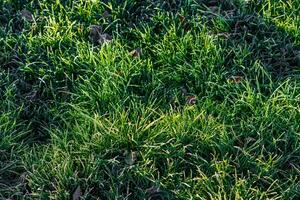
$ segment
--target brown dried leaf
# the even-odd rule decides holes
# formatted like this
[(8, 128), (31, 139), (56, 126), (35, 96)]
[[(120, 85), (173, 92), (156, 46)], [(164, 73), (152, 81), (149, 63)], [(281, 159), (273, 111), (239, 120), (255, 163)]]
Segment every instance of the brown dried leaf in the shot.
[(134, 57), (140, 57), (142, 52), (142, 49), (140, 48), (136, 48), (136, 49), (130, 52), (130, 55)]
[(243, 81), (243, 77), (241, 76), (232, 76), (228, 78), (228, 81), (231, 83), (241, 83)]
[(82, 192), (80, 186), (78, 186), (75, 191), (74, 191), (72, 196), (72, 200), (80, 200), (81, 196), (82, 196)]
[(33, 21), (34, 20), (33, 16), (31, 12), (25, 9), (21, 11), (21, 14), (22, 18), (26, 19), (28, 21)]
[(129, 151), (131, 152), (126, 151), (125, 154), (126, 155), (125, 160), (126, 164), (131, 165), (133, 165), (137, 160), (137, 152), (135, 151)]
[(185, 24), (186, 20), (185, 16), (179, 15), (179, 19), (181, 24)]
[(194, 96), (188, 96), (187, 99), (186, 103), (189, 105), (195, 105), (197, 102), (197, 98)]

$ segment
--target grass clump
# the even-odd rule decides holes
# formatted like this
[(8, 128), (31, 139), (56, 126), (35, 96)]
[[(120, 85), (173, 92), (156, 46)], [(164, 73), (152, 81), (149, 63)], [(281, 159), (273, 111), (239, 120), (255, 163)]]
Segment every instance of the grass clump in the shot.
[(0, 160), (0, 198), (9, 199), (298, 199), (300, 195), (300, 125), (300, 96), (299, 1), (132, 1), (80, 1), (15, 1), (1, 0), (0, 5)]

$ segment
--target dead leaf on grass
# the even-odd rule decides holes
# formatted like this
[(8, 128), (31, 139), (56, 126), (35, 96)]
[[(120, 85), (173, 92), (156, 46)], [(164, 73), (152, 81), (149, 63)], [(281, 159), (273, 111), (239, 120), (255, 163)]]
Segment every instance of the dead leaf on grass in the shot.
[(189, 105), (195, 105), (197, 102), (197, 98), (194, 96), (188, 96), (187, 99), (186, 103)]
[(147, 189), (146, 188), (146, 193), (151, 194), (159, 193), (160, 192), (160, 188), (155, 186), (153, 186), (151, 187)]
[(179, 15), (179, 19), (181, 24), (185, 24), (186, 20), (185, 16)]
[(91, 36), (97, 37), (96, 36), (100, 34), (101, 34), (103, 30), (102, 31), (102, 26), (96, 25), (91, 25), (90, 28), (90, 32)]
[(33, 21), (34, 20), (33, 16), (31, 12), (25, 9), (21, 11), (21, 17), (28, 21)]
[(101, 34), (98, 40), (98, 43), (101, 44), (110, 43), (112, 40), (112, 36), (108, 35), (110, 34), (104, 33), (102, 34)]
[(90, 39), (93, 43), (97, 45), (101, 45), (106, 43), (110, 43), (112, 41), (112, 37), (108, 34), (107, 33), (103, 33), (102, 27), (97, 25), (92, 25), (90, 28)]
[(142, 49), (141, 48), (138, 48), (134, 49), (134, 50), (130, 52), (130, 55), (134, 57), (140, 57), (142, 52)]
[(131, 165), (133, 165), (137, 160), (137, 152), (135, 151), (125, 151), (125, 160), (126, 164)]
[(72, 200), (80, 200), (81, 196), (82, 196), (82, 192), (80, 186), (78, 186), (75, 191), (74, 191), (72, 196)]
[(237, 83), (235, 84), (240, 83), (242, 82), (244, 78), (241, 76), (232, 76), (228, 78), (228, 81), (231, 83)]

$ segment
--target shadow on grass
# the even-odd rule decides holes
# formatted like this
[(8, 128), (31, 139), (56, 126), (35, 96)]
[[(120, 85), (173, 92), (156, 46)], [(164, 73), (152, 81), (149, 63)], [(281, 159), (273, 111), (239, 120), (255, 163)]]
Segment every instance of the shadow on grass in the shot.
[[(21, 197), (28, 192), (25, 170), (20, 157), (32, 146), (48, 143), (50, 138), (48, 131), (51, 127), (61, 124), (56, 115), (63, 111), (60, 104), (68, 100), (68, 90), (69, 82), (66, 78), (64, 72), (53, 72), (53, 64), (43, 49), (48, 47), (36, 45), (30, 50), (27, 45), (26, 35), (33, 22), (25, 19), (22, 11), (28, 0), (22, 3), (4, 3), (1, 0), (0, 7), (0, 73), (1, 77), (0, 86), (1, 103), (0, 116), (0, 135), (1, 139), (0, 146), (0, 198), (8, 198)], [(9, 118), (11, 124), (5, 122), (6, 118)]]

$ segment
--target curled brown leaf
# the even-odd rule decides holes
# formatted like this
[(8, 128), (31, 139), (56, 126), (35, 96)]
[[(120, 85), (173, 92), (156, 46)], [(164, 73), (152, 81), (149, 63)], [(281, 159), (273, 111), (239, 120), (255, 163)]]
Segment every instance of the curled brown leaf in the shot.
[(138, 48), (134, 49), (134, 50), (130, 52), (130, 55), (134, 57), (140, 57), (142, 52), (142, 49), (141, 48)]
[(240, 83), (242, 82), (244, 78), (241, 76), (232, 76), (228, 78), (228, 81), (231, 83), (237, 83), (235, 84)]
[(189, 105), (195, 105), (197, 102), (197, 98), (194, 96), (188, 96), (187, 99), (186, 103)]
[(185, 16), (179, 15), (179, 19), (181, 24), (185, 24), (186, 20)]

